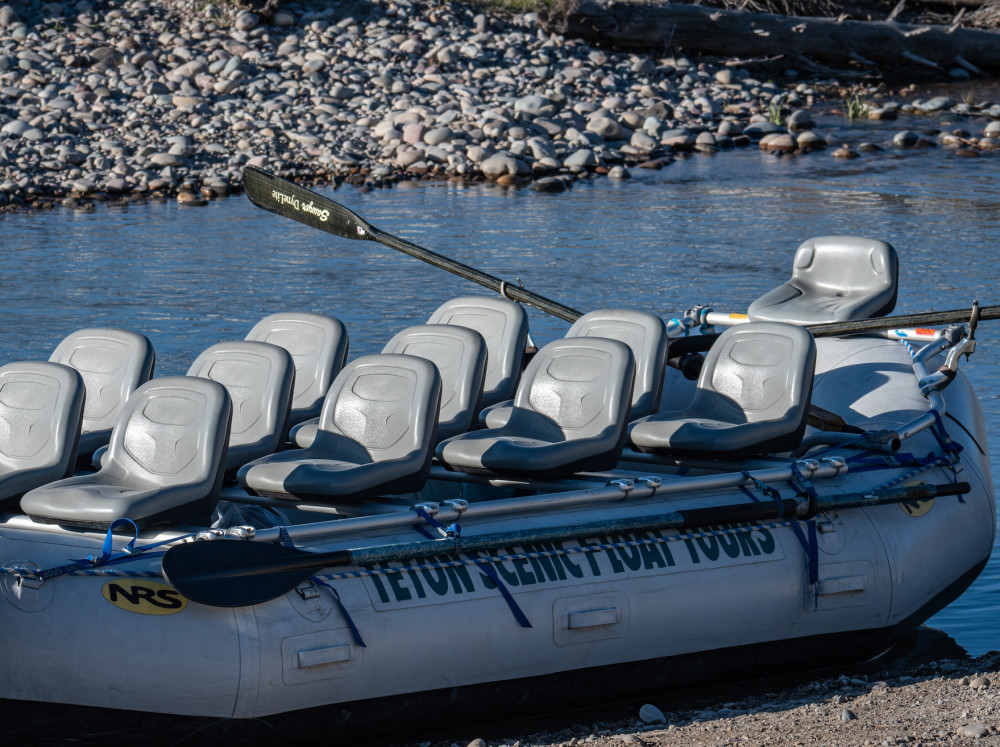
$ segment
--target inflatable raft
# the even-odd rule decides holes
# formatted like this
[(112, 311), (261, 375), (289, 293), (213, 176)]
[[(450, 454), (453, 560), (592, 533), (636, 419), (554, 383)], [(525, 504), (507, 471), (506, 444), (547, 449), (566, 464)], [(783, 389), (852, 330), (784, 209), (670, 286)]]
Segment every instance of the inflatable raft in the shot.
[[(468, 296), (446, 303), (425, 324), (400, 332), (381, 354), (347, 361), (346, 329), (336, 320), (314, 313), (275, 314), (240, 340), (212, 346), (183, 377), (152, 378), (152, 353), (142, 335), (109, 329), (84, 330), (58, 346), (50, 362), (0, 367), (5, 513), (0, 520), (0, 623), (15, 642), (0, 661), (0, 698), (242, 720), (319, 709), (327, 725), (441, 716), (443, 708), (486, 711), (493, 717), (572, 694), (573, 702), (648, 689), (865, 659), (878, 654), (960, 594), (984, 567), (997, 523), (980, 403), (958, 367), (975, 350), (975, 319), (940, 330), (883, 331), (829, 337), (808, 331), (825, 322), (872, 324), (895, 303), (896, 253), (884, 242), (829, 236), (802, 245), (791, 281), (732, 319), (700, 309), (668, 323), (640, 310), (603, 310), (580, 316), (568, 333), (525, 358), (527, 319), (523, 306), (504, 297)], [(681, 359), (697, 346), (705, 352), (698, 365)], [(668, 363), (700, 371), (694, 382)], [(731, 325), (711, 335), (710, 320)]]

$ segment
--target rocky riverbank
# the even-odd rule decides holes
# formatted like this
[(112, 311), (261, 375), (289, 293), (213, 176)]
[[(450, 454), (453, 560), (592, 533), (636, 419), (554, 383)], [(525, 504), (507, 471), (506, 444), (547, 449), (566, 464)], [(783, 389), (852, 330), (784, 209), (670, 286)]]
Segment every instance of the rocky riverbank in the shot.
[[(530, 185), (539, 190), (562, 190), (575, 179), (600, 174), (626, 179), (630, 168), (662, 168), (678, 154), (756, 145), (767, 134), (762, 146), (778, 152), (805, 152), (827, 146), (805, 109), (828, 92), (839, 97), (841, 89), (801, 83), (788, 88), (757, 78), (736, 61), (693, 62), (684, 58), (616, 53), (541, 32), (535, 13), (502, 19), (467, 6), (411, 0), (288, 3), (266, 21), (228, 5), (195, 1), (51, 2), (16, 0), (0, 6), (0, 210), (172, 195), (192, 204), (238, 189), (242, 167), (249, 162), (312, 183), (346, 180), (361, 187), (386, 186), (401, 179), (494, 180), (503, 186)], [(1000, 105), (949, 100), (932, 106), (998, 119)], [(982, 131), (959, 134), (958, 146), (990, 147), (998, 130)], [(890, 104), (875, 110), (888, 116), (911, 105)]]
[(906, 673), (872, 670), (804, 680), (784, 688), (772, 681), (730, 692), (711, 692), (671, 698), (664, 697), (638, 707), (629, 715), (613, 714), (611, 718), (595, 721), (592, 716), (585, 722), (540, 729), (501, 727), (474, 739), (438, 739), (408, 743), (422, 747), (628, 747), (694, 747), (752, 745), (775, 747), (827, 747), (965, 745), (1000, 745), (1000, 654), (993, 653), (976, 659), (934, 659), (916, 663)]

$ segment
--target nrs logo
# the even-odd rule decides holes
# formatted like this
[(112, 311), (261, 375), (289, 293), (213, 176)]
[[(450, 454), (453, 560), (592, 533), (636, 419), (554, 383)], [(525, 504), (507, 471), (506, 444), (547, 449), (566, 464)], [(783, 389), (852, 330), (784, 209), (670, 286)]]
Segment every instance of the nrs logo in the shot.
[(187, 601), (175, 588), (157, 582), (144, 580), (120, 580), (107, 583), (102, 590), (104, 598), (118, 608), (141, 614), (164, 615), (179, 612), (186, 607)]

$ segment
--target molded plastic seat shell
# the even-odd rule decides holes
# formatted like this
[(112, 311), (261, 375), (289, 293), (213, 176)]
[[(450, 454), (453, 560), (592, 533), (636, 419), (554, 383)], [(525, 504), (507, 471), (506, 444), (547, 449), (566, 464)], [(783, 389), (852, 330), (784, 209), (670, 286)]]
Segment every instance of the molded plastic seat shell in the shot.
[(487, 350), (487, 366), (481, 405), (487, 407), (512, 397), (519, 381), (528, 329), (527, 314), (521, 305), (506, 298), (482, 296), (465, 296), (450, 300), (438, 308), (428, 320), (428, 324), (447, 324), (465, 327), (475, 330), (483, 336)]
[(142, 335), (128, 330), (112, 328), (88, 328), (74, 332), (62, 340), (50, 356), (49, 361), (71, 366), (81, 373), (86, 389), (86, 399), (78, 451), (83, 459), (108, 442), (112, 429), (126, 401), (133, 392), (152, 377), (155, 361), (155, 354), (149, 339)]
[(159, 522), (209, 516), (217, 501), (222, 480), (231, 414), (230, 398), (224, 386), (210, 380), (196, 377), (176, 376), (151, 380), (135, 391), (122, 410), (112, 432), (109, 449), (98, 472), (64, 479), (25, 493), (21, 501), (21, 509), (35, 520), (68, 526), (107, 530), (116, 519), (129, 518), (141, 528)]
[(623, 342), (602, 338), (577, 337), (553, 341), (541, 349), (530, 362), (521, 379), (508, 422), (502, 427), (471, 432), (443, 441), (437, 448), (437, 457), (451, 469), (466, 472), (543, 478), (585, 470), (608, 469), (616, 464), (621, 454), (632, 393), (635, 367), (632, 352)]
[(294, 425), (318, 416), (330, 384), (343, 367), (348, 354), (349, 340), (346, 328), (339, 320), (325, 315), (308, 312), (280, 312), (266, 317), (257, 323), (246, 336), (246, 340), (270, 343), (284, 348), (291, 354), (295, 368), (294, 389), (289, 424)]
[[(442, 391), (437, 434), (437, 441), (469, 431), (479, 410), (487, 361), (486, 347), (482, 336), (474, 330), (454, 325), (417, 325), (402, 330), (391, 339), (383, 349), (383, 354), (399, 354), (414, 355), (429, 360), (437, 366), (441, 379)], [(292, 438), (298, 446), (305, 448), (311, 445), (319, 426), (319, 419), (298, 425), (294, 430)]]
[(74, 468), (85, 399), (85, 388), (81, 375), (72, 367), (50, 362), (15, 362), (0, 367), (0, 499), (7, 499), (71, 474)]
[[(636, 373), (629, 419), (633, 420), (654, 413), (659, 406), (666, 364), (669, 340), (666, 325), (659, 317), (647, 312), (629, 309), (601, 309), (582, 315), (568, 330), (565, 337), (602, 337), (623, 342), (632, 350), (636, 364)], [(499, 404), (482, 413), (481, 419), (489, 429), (500, 427), (507, 423), (513, 402)]]
[(257, 458), (278, 451), (285, 442), (294, 382), (294, 364), (291, 356), (285, 348), (267, 343), (250, 341), (227, 341), (212, 346), (199, 355), (188, 371), (187, 376), (198, 376), (216, 381), (226, 387), (232, 402), (233, 412), (226, 466), (227, 473)]
[(662, 412), (634, 422), (629, 431), (629, 440), (640, 451), (682, 453), (732, 457), (793, 450), (801, 441), (805, 429), (816, 358), (816, 346), (811, 334), (799, 326), (774, 322), (745, 323), (726, 329), (707, 353), (691, 403), (687, 408)]
[(895, 308), (898, 286), (898, 257), (893, 247), (884, 241), (851, 236), (824, 236), (807, 240), (796, 251), (791, 279), (751, 303), (748, 309), (749, 321), (773, 321), (804, 325), (865, 319), (888, 315)]
[(320, 416), (320, 425), (312, 445), (306, 449), (285, 451), (256, 460), (240, 469), (236, 478), (250, 492), (257, 495), (322, 502), (354, 501), (373, 496), (414, 492), (423, 487), (430, 469), (441, 395), (440, 377), (434, 364), (421, 357), (383, 354), (362, 357), (348, 364), (331, 385)]

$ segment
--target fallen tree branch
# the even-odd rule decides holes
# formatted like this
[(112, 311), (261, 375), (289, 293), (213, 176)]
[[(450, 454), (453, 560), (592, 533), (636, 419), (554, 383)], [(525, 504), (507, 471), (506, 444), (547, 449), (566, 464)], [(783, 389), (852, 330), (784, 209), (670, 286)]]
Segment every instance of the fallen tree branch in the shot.
[(976, 69), (992, 74), (1000, 73), (1000, 32), (939, 26), (917, 26), (892, 22), (798, 17), (659, 2), (614, 0), (560, 0), (542, 19), (545, 31), (582, 38), (593, 43), (664, 51), (664, 40), (669, 36), (673, 45), (686, 53), (744, 57), (758, 57), (777, 54), (806, 57), (836, 64), (862, 59), (883, 66), (903, 66), (914, 63), (948, 70), (960, 58), (967, 70)]

